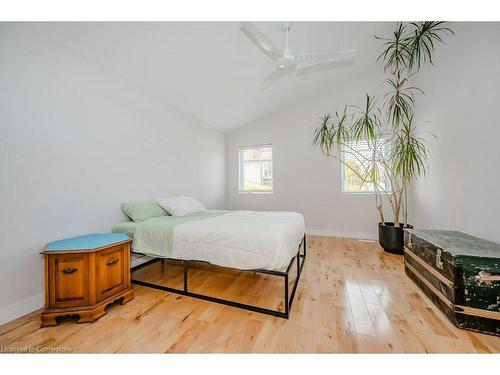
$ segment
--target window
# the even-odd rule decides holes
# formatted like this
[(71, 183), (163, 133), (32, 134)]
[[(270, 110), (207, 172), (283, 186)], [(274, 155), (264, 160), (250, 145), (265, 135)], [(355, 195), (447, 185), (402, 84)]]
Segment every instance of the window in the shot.
[[(370, 166), (372, 162), (372, 156), (374, 145), (370, 144), (366, 141), (352, 141), (342, 148), (342, 159), (349, 167), (345, 166), (342, 162), (341, 174), (342, 172), (342, 192), (351, 193), (373, 193), (375, 190), (372, 182), (365, 182), (358, 175), (365, 176), (367, 170)], [(378, 185), (386, 191), (390, 191), (390, 183), (381, 166), (378, 167), (379, 172)], [(377, 146), (378, 153), (387, 154), (388, 150), (388, 144), (386, 140), (381, 140)], [(352, 169), (356, 171), (355, 173)]]
[(258, 146), (240, 147), (239, 152), (239, 192), (244, 193), (272, 193), (273, 189), (273, 173), (272, 150), (272, 145), (266, 145), (264, 146)]

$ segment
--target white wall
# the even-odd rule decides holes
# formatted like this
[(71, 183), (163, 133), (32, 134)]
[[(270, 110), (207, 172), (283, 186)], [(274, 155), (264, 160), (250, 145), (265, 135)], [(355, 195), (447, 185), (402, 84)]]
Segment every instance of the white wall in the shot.
[(43, 306), (43, 262), (39, 253), (49, 241), (87, 233), (109, 231), (112, 225), (124, 220), (120, 207), (122, 201), (148, 200), (178, 194), (186, 194), (197, 198), (212, 208), (225, 208), (225, 135), (183, 113), (123, 80), (81, 59), (67, 50), (50, 42), (44, 35), (43, 28), (17, 24), (0, 25), (0, 194), (2, 201), (0, 216), (0, 324)]
[(426, 96), (417, 102), (418, 122), (429, 121), (426, 127), (436, 135), (436, 139), (431, 139), (430, 169), (427, 176), (414, 185), (410, 215), (417, 226), (427, 228), (460, 230), (496, 242), (500, 242), (500, 123), (498, 117), (498, 110), (500, 103), (500, 23), (453, 23), (455, 34), (437, 54), (434, 67), (428, 70), (417, 83), (426, 90)]
[[(246, 126), (229, 134), (227, 140), (227, 181), (228, 205), (230, 209), (287, 210), (300, 212), (305, 216), (307, 233), (366, 238), (376, 238), (378, 218), (374, 204), (374, 196), (370, 194), (347, 194), (341, 192), (341, 174), (339, 161), (325, 158), (317, 147), (313, 146), (313, 131), (318, 123), (318, 118), (326, 113), (343, 109), (345, 104), (362, 104), (366, 92), (379, 93), (382, 87), (383, 75), (374, 62), (374, 72), (355, 81), (338, 87), (299, 103), (266, 118)], [(272, 143), (274, 163), (274, 193), (269, 195), (261, 194), (238, 194), (238, 146)]]

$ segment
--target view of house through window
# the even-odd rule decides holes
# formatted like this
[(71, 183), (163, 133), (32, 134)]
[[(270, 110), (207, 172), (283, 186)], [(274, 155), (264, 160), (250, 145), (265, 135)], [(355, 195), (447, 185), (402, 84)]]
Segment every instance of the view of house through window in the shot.
[[(372, 147), (365, 141), (356, 141), (348, 143), (347, 147), (343, 147), (342, 153), (342, 157), (344, 161), (349, 167), (342, 164), (342, 191), (352, 193), (374, 193), (374, 188), (373, 183), (369, 182), (364, 182), (360, 176), (365, 176), (372, 162), (373, 145)], [(387, 191), (390, 191), (390, 184), (388, 179), (384, 173), (383, 168), (379, 167), (379, 172), (378, 185)], [(383, 153), (387, 153), (387, 142), (381, 141), (378, 152)]]
[(239, 150), (239, 192), (273, 192), (273, 173), (272, 150), (272, 145), (266, 145), (262, 146), (241, 147)]

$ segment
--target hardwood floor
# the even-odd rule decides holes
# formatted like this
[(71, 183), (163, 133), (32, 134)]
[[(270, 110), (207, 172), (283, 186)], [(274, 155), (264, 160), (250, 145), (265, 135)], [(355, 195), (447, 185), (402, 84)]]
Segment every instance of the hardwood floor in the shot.
[[(0, 327), (0, 346), (4, 352), (9, 348), (38, 347), (41, 352), (55, 350), (78, 352), (158, 352), (173, 353), (196, 352), (221, 352), (322, 353), (461, 352), (500, 353), (500, 337), (491, 336), (457, 329), (431, 303), (404, 274), (402, 256), (385, 254), (375, 242), (364, 242), (350, 239), (310, 236), (308, 240), (308, 255), (289, 321), (134, 285), (135, 299), (125, 305), (111, 306), (107, 315), (92, 324), (76, 324), (72, 321), (63, 322), (57, 327), (40, 328), (40, 311), (30, 314)], [(251, 303), (260, 303), (269, 307), (282, 307), (282, 284), (271, 276), (248, 273), (239, 273), (200, 265), (190, 274), (190, 285), (197, 290), (226, 298), (231, 297)], [(170, 283), (179, 283), (181, 270), (157, 263), (156, 268), (144, 269), (139, 276), (151, 280), (166, 280)]]

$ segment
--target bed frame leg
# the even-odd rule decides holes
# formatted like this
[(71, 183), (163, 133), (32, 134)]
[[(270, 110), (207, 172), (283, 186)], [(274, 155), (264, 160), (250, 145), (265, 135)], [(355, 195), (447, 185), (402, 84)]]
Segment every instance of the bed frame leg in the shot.
[(300, 248), (297, 254), (297, 279), (300, 275), (300, 270), (301, 272), (300, 263), (300, 259), (301, 257), (300, 252)]
[(285, 285), (285, 316), (283, 316), (287, 319), (289, 319), (289, 308), (290, 310), (289, 298), (288, 281), (289, 283), (288, 275), (287, 273), (284, 277)]
[(184, 274), (184, 292), (187, 292), (188, 290), (188, 261), (184, 260), (183, 262)]

